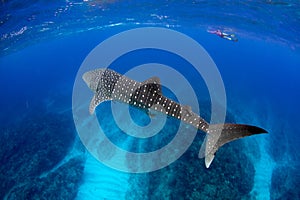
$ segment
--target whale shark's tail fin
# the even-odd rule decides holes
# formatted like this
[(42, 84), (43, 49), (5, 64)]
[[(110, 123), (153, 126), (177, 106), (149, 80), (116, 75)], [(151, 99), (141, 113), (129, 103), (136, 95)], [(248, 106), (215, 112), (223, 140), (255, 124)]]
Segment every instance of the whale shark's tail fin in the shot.
[(215, 156), (215, 154), (220, 147), (227, 143), (237, 139), (256, 134), (267, 133), (267, 131), (261, 128), (254, 126), (238, 124), (212, 124), (214, 125), (210, 125), (208, 131), (207, 130), (207, 135), (201, 147), (199, 154), (199, 158), (201, 158), (205, 157), (205, 164), (207, 168), (209, 167)]

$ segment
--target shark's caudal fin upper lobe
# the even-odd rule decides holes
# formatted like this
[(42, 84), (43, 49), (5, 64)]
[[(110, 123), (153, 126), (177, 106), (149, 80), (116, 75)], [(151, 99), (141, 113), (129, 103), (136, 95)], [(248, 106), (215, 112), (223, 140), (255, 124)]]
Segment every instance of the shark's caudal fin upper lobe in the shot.
[(214, 158), (215, 154), (220, 147), (227, 143), (240, 138), (257, 134), (267, 133), (267, 131), (261, 128), (255, 126), (238, 124), (213, 124), (211, 125), (210, 125), (205, 139), (199, 153), (199, 157), (201, 158), (205, 157), (205, 164), (207, 168), (209, 167)]

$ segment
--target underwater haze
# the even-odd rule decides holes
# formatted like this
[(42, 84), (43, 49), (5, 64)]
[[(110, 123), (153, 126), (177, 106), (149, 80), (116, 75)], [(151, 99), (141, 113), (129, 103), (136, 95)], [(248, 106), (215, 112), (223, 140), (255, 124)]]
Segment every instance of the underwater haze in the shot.
[[(299, 118), (300, 82), (300, 2), (296, 0), (277, 1), (269, 0), (240, 1), (198, 0), (191, 1), (167, 0), (158, 1), (144, 0), (56, 0), (52, 1), (36, 0), (1, 0), (0, 5), (0, 90), (0, 199), (98, 199), (230, 199), (300, 199), (300, 156), (299, 152), (300, 140)], [(267, 130), (268, 134), (255, 135), (231, 142), (221, 147), (210, 167), (206, 168), (203, 159), (198, 158), (199, 150), (205, 136), (203, 132), (199, 131), (189, 147), (178, 159), (161, 169), (145, 173), (127, 173), (112, 168), (97, 160), (81, 141), (75, 122), (73, 93), (82, 94), (73, 89), (78, 77), (78, 72), (87, 56), (98, 45), (112, 37), (125, 31), (151, 27), (173, 30), (193, 39), (203, 47), (217, 66), (226, 90), (226, 123), (251, 124)], [(180, 72), (190, 83), (199, 102), (200, 116), (210, 122), (212, 104), (206, 83), (187, 60), (172, 53), (156, 49), (144, 48), (122, 55), (108, 66), (89, 66), (93, 68), (108, 67), (123, 74), (140, 65), (154, 63), (166, 65)], [(127, 135), (115, 122), (110, 102), (105, 102), (97, 107), (95, 116), (113, 144), (126, 151), (145, 153), (157, 150), (168, 144), (174, 137), (180, 121), (168, 117), (163, 128), (156, 136), (141, 139)], [(140, 126), (146, 126), (150, 120), (150, 116), (138, 109), (130, 107), (129, 111), (134, 122)], [(208, 31), (220, 30), (224, 33), (233, 34), (237, 41), (231, 41)], [(113, 46), (108, 46), (108, 53), (124, 48), (124, 42)], [(158, 65), (154, 64), (149, 70), (158, 77), (162, 76)], [(141, 72), (137, 77), (129, 77), (141, 82), (149, 78)], [(163, 88), (164, 95), (177, 101), (172, 91)], [(81, 106), (88, 111), (89, 101)], [(184, 130), (189, 134), (191, 127), (186, 126)], [(81, 122), (89, 128), (89, 120)], [(99, 154), (111, 154), (110, 149)], [(106, 60), (106, 57), (99, 55), (99, 60)], [(179, 44), (184, 48), (176, 39), (172, 44)], [(87, 86), (83, 89), (92, 94)], [(180, 82), (175, 85), (182, 90)], [(125, 45), (135, 41), (125, 41)], [(121, 119), (123, 113), (119, 112)]]

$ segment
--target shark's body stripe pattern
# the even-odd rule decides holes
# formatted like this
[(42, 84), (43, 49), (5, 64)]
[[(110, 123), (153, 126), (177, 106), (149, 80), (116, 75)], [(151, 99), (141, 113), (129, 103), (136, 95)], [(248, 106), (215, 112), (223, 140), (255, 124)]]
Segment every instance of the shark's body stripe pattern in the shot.
[(208, 127), (208, 123), (203, 119), (196, 114), (192, 112), (191, 108), (186, 106), (182, 106), (176, 102), (163, 96), (161, 93), (160, 88), (161, 86), (157, 83), (150, 82), (142, 83), (132, 80), (118, 73), (108, 69), (102, 72), (101, 81), (97, 88), (97, 91), (101, 91), (111, 98), (146, 110), (151, 109), (156, 110), (165, 114), (169, 116), (183, 121), (201, 130), (206, 131)]
[[(95, 94), (90, 104), (89, 110), (91, 114), (94, 113), (96, 107), (103, 101), (112, 100), (118, 101), (129, 104), (148, 111), (155, 110), (162, 113), (180, 120), (197, 128), (198, 129), (203, 131), (208, 134), (205, 140), (205, 152), (204, 154), (206, 167), (209, 167), (214, 157), (215, 152), (223, 145), (236, 139), (255, 134), (262, 133), (267, 133), (265, 130), (254, 126), (234, 124), (216, 124), (210, 125), (202, 118), (193, 112), (189, 106), (183, 106), (176, 102), (163, 96), (159, 79), (157, 77), (153, 77), (143, 82), (138, 82), (128, 78), (110, 69), (97, 69), (84, 73), (83, 78), (89, 87)], [(216, 134), (221, 132), (221, 135)]]

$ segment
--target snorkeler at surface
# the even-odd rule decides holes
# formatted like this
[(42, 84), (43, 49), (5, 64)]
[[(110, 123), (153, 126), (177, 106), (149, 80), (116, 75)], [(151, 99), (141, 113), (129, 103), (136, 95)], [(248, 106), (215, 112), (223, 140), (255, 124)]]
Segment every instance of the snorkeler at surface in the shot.
[(229, 34), (225, 33), (218, 29), (219, 30), (210, 31), (208, 30), (209, 33), (215, 34), (222, 38), (232, 41), (237, 42), (238, 40), (235, 36), (234, 34)]

